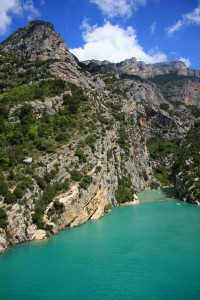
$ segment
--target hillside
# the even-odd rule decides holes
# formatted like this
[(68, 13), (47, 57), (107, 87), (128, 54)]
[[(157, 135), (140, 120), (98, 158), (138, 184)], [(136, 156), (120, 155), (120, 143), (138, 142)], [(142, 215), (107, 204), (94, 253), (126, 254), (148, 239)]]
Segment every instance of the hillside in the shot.
[[(199, 116), (200, 92), (198, 72), (182, 72), (187, 68), (181, 63), (169, 63), (170, 69), (166, 71), (166, 63), (155, 66), (146, 65), (148, 69), (157, 70), (151, 79), (138, 73), (121, 68), (121, 72), (113, 72), (113, 68), (92, 68), (91, 63), (81, 63), (69, 51), (62, 37), (56, 33), (52, 24), (42, 21), (29, 22), (26, 28), (18, 30), (0, 45), (0, 117), (1, 121), (0, 138), (0, 253), (10, 245), (34, 239), (41, 239), (57, 232), (63, 228), (77, 226), (91, 219), (97, 219), (112, 207), (120, 203), (137, 199), (136, 193), (147, 188), (157, 188), (161, 185), (171, 184), (173, 178), (182, 166), (173, 167), (175, 159), (178, 155), (180, 142), (183, 151), (187, 144), (185, 137)], [(178, 89), (174, 82), (182, 83)], [(110, 65), (106, 61), (99, 65)], [(128, 61), (119, 64), (127, 66)], [(194, 193), (195, 198), (200, 196)], [(186, 96), (189, 100), (185, 101)]]

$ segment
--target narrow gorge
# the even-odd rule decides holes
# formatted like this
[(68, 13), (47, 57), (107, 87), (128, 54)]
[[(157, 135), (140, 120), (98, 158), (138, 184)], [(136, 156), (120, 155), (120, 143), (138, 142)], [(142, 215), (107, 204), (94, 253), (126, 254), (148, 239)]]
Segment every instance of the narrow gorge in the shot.
[(64, 228), (77, 226), (89, 220), (98, 219), (114, 206), (130, 201), (137, 200), (137, 193), (146, 189), (155, 189), (173, 184), (176, 191), (182, 200), (198, 204), (200, 199), (200, 157), (199, 153), (200, 123), (200, 71), (187, 68), (185, 64), (179, 61), (158, 63), (151, 65), (138, 61), (134, 58), (116, 64), (105, 61), (101, 62), (95, 60), (80, 62), (68, 49), (63, 38), (56, 32), (52, 24), (44, 21), (32, 21), (24, 28), (20, 28), (0, 45), (0, 171), (0, 253), (4, 252), (9, 246), (34, 239), (44, 239)]

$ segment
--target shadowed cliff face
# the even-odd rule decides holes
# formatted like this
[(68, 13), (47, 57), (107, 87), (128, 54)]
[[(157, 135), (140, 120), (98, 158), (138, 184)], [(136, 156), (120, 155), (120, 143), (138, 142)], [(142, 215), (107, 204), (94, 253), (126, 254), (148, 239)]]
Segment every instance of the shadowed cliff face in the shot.
[[(0, 118), (1, 122), (0, 137), (0, 252), (4, 251), (9, 245), (35, 239), (41, 239), (66, 227), (78, 226), (90, 219), (96, 219), (104, 215), (105, 205), (117, 206), (121, 197), (128, 201), (133, 200), (136, 192), (149, 188), (156, 188), (160, 186), (153, 170), (161, 166), (159, 173), (166, 167), (170, 172), (174, 158), (169, 150), (163, 151), (162, 143), (157, 145), (164, 154), (158, 160), (156, 154), (152, 162), (147, 147), (147, 141), (154, 139), (165, 142), (165, 145), (177, 145), (193, 124), (198, 113), (199, 100), (199, 77), (187, 79), (189, 73), (195, 75), (181, 62), (168, 62), (152, 65), (147, 65), (134, 59), (126, 60), (118, 64), (112, 64), (106, 61), (102, 62), (92, 61), (81, 63), (70, 53), (62, 37), (55, 32), (52, 24), (41, 21), (33, 21), (24, 28), (18, 30), (0, 45)], [(175, 140), (174, 144), (166, 141)], [(147, 80), (153, 76), (154, 81)], [(153, 143), (152, 149), (156, 150)], [(195, 74), (199, 76), (198, 70)]]

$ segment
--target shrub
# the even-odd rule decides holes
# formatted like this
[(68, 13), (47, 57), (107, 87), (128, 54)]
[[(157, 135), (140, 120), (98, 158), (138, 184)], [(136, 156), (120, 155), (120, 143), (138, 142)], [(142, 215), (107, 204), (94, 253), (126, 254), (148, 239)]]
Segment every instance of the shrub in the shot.
[(102, 168), (101, 166), (96, 166), (95, 172), (96, 174), (100, 172)]
[(62, 132), (60, 133), (56, 136), (55, 140), (59, 142), (68, 142), (70, 138), (70, 134), (66, 132)]
[(52, 169), (52, 170), (44, 174), (44, 179), (46, 183), (50, 183), (55, 177), (57, 173), (57, 170), (56, 169)]
[(122, 126), (119, 130), (118, 134), (119, 134), (118, 142), (121, 148), (125, 150), (129, 150), (129, 137), (127, 133), (123, 127)]
[(78, 148), (77, 148), (74, 155), (78, 157), (79, 158), (79, 162), (81, 163), (86, 162), (86, 157), (82, 149)]
[(52, 202), (53, 199), (56, 194), (56, 191), (51, 187), (53, 186), (48, 186), (44, 191), (42, 196), (42, 200), (47, 204), (50, 204), (48, 203)]
[(34, 224), (36, 224), (38, 229), (43, 229), (45, 228), (45, 224), (43, 218), (43, 214), (39, 213), (40, 212), (35, 212), (32, 216), (32, 220)]
[(169, 109), (169, 104), (165, 103), (162, 103), (159, 105), (160, 109), (165, 110), (165, 111)]
[(133, 195), (134, 193), (130, 179), (127, 177), (123, 176), (123, 177), (118, 179), (118, 187), (116, 191), (116, 199), (118, 203), (123, 203), (128, 201), (132, 201), (133, 199)]
[(55, 200), (53, 204), (53, 206), (55, 209), (57, 211), (61, 213), (64, 211), (64, 204), (57, 200)]
[(17, 198), (14, 194), (9, 191), (7, 191), (4, 196), (4, 202), (7, 204), (12, 204), (17, 202)]
[(17, 199), (21, 199), (23, 196), (23, 190), (19, 187), (17, 186), (14, 191), (14, 195), (15, 195)]
[(37, 201), (35, 207), (35, 211), (39, 213), (43, 213), (45, 211), (46, 207), (46, 206), (45, 202), (41, 199)]
[(4, 208), (0, 208), (0, 228), (1, 228), (5, 229), (7, 225), (7, 216), (6, 212)]
[(36, 177), (36, 181), (38, 185), (41, 189), (44, 189), (46, 185), (45, 186), (45, 181), (43, 180), (44, 179), (38, 176)]
[(112, 150), (108, 150), (107, 153), (107, 160), (110, 160), (112, 157)]
[(4, 197), (8, 191), (8, 186), (7, 182), (4, 182), (6, 181), (2, 178), (0, 178), (0, 195), (2, 195)]
[(158, 179), (162, 186), (169, 186), (172, 182), (172, 177), (170, 173), (168, 171), (164, 166), (161, 165), (157, 167), (154, 171), (154, 176)]
[(107, 213), (112, 209), (112, 205), (109, 203), (107, 203), (104, 208), (104, 212)]
[(68, 109), (70, 114), (76, 114), (78, 110), (80, 102), (80, 99), (76, 96), (72, 96), (68, 94), (63, 96), (63, 101), (64, 105), (66, 105)]
[(71, 178), (73, 180), (77, 181), (81, 181), (82, 177), (82, 173), (81, 172), (77, 170), (74, 170), (70, 172)]
[(81, 188), (86, 189), (87, 189), (87, 188), (92, 181), (92, 177), (87, 175), (85, 176), (84, 176), (79, 185), (80, 185)]

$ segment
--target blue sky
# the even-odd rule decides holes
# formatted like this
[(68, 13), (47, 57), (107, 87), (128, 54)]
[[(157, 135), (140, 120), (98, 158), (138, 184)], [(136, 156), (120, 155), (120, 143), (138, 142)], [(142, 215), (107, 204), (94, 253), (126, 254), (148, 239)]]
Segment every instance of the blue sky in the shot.
[(148, 63), (154, 63), (169, 60), (184, 60), (188, 66), (196, 69), (200, 69), (200, 45), (199, 41), (200, 33), (200, 0), (56, 0), (0, 0), (0, 41), (3, 41), (10, 34), (20, 27), (24, 27), (30, 20), (39, 19), (52, 22), (57, 30), (64, 38), (70, 50), (81, 60), (92, 59), (107, 60), (115, 62), (121, 61), (127, 58), (135, 57)]

